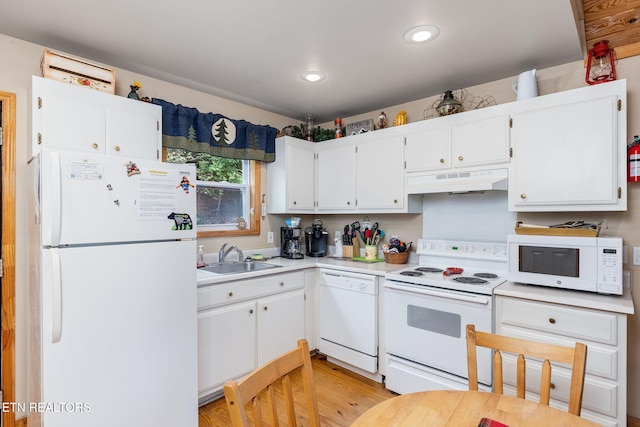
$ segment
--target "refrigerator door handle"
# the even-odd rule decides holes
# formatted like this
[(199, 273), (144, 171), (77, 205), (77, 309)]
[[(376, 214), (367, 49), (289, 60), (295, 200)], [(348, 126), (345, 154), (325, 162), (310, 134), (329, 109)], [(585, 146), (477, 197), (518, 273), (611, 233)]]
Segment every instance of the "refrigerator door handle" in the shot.
[(59, 343), (61, 336), (62, 309), (61, 275), (61, 269), (59, 251), (57, 248), (51, 248), (50, 251), (51, 255), (52, 275), (52, 343)]
[(61, 228), (61, 170), (59, 152), (51, 152), (51, 163), (52, 171), (51, 175), (52, 197), (52, 203), (51, 246), (58, 246), (60, 242)]

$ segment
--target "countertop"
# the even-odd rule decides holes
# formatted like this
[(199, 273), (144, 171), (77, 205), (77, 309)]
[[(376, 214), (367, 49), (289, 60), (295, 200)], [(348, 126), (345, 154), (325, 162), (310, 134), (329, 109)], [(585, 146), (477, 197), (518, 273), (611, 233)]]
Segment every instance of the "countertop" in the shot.
[(509, 282), (506, 282), (494, 289), (494, 295), (501, 296), (505, 296), (577, 307), (626, 314), (634, 314), (634, 307), (630, 289), (627, 287), (623, 287), (623, 295), (619, 296), (611, 295), (602, 295), (594, 293), (560, 289)]
[[(197, 287), (214, 285), (227, 282), (313, 268), (338, 268), (343, 271), (375, 275), (383, 278), (386, 273), (406, 268), (414, 264), (389, 264), (385, 262), (378, 262), (372, 263), (353, 261), (347, 258), (337, 258), (329, 256), (320, 258), (308, 257), (296, 260), (278, 257), (268, 258), (265, 262), (281, 266), (277, 268), (226, 275), (212, 273), (199, 269), (197, 270)], [(626, 314), (634, 314), (634, 307), (630, 289), (625, 286), (623, 296), (602, 295), (593, 293), (520, 284), (513, 282), (507, 282), (495, 288), (494, 295), (511, 297), (611, 312)]]
[(307, 257), (296, 260), (278, 257), (270, 258), (264, 261), (271, 264), (279, 265), (281, 268), (277, 268), (233, 274), (217, 274), (198, 269), (197, 273), (197, 286), (199, 287), (249, 278), (253, 278), (267, 275), (276, 274), (310, 268), (339, 268), (340, 270), (374, 275), (383, 277), (387, 272), (403, 269), (413, 264), (389, 264), (385, 262), (377, 262), (373, 263), (365, 262), (353, 261), (347, 258), (337, 258), (329, 256), (316, 258), (312, 257)]

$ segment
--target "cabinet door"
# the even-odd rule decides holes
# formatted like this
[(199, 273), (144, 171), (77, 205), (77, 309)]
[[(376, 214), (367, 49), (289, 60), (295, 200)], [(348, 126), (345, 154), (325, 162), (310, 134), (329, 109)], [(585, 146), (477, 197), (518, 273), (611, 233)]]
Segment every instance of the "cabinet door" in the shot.
[(288, 141), (286, 148), (286, 193), (287, 207), (289, 211), (295, 212), (300, 211), (313, 211), (315, 207), (315, 148), (313, 144), (306, 141)]
[(226, 380), (237, 378), (257, 368), (256, 355), (256, 303), (252, 301), (204, 311), (198, 314), (198, 388), (200, 397), (208, 394), (215, 389), (219, 389)]
[(452, 125), (452, 159), (453, 167), (461, 167), (492, 164), (508, 161), (509, 145), (509, 115), (495, 117)]
[(120, 97), (114, 97), (106, 108), (106, 139), (107, 143), (106, 152), (109, 155), (155, 160), (159, 160), (162, 146), (161, 137), (161, 123), (162, 111), (160, 106), (152, 104)]
[(356, 185), (357, 205), (358, 209), (399, 209), (404, 207), (404, 166), (403, 135), (395, 135), (381, 138), (368, 139), (358, 144), (356, 159)]
[(304, 289), (294, 291), (285, 293), (262, 299), (258, 301), (258, 362), (259, 366), (296, 347), (298, 340), (305, 337)]
[[(105, 95), (86, 88), (72, 86), (49, 80), (34, 78), (32, 87), (34, 100), (33, 110), (34, 134), (39, 132), (40, 136), (34, 135), (34, 144), (40, 144), (49, 148), (67, 150), (96, 153), (105, 153), (105, 105), (101, 101)], [(32, 147), (33, 154), (39, 153), (39, 147)]]
[(408, 172), (447, 169), (451, 167), (451, 146), (450, 127), (446, 126), (438, 128), (425, 130), (409, 133), (405, 135), (405, 148), (406, 170)]
[[(161, 147), (161, 107), (153, 104), (138, 101), (67, 84), (33, 77), (33, 132), (41, 136), (33, 135), (34, 144), (44, 145), (49, 148), (121, 156), (129, 158), (156, 160), (160, 159)], [(39, 152), (39, 147), (32, 147), (32, 154)]]
[(626, 209), (626, 202), (619, 200), (619, 167), (618, 150), (624, 150), (624, 146), (619, 146), (617, 132), (617, 97), (610, 96), (530, 111), (514, 115), (512, 135), (513, 155), (509, 186), (510, 209), (518, 211), (543, 210), (547, 211), (612, 210)]
[(355, 183), (356, 179), (355, 170), (355, 161), (356, 153), (355, 144), (340, 140), (321, 142), (322, 146), (318, 147), (317, 158), (318, 176), (317, 187), (318, 193), (317, 198), (318, 202), (317, 207), (319, 211), (335, 210), (353, 210), (356, 208), (355, 201)]

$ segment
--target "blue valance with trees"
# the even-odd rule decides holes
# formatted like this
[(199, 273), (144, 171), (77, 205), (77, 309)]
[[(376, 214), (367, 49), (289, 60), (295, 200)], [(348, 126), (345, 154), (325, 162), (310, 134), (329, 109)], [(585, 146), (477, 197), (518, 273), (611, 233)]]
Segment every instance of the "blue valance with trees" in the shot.
[(197, 109), (174, 104), (154, 97), (152, 103), (162, 106), (162, 147), (184, 149), (192, 152), (205, 153), (220, 157), (268, 162), (273, 162), (275, 158), (275, 139), (278, 129), (265, 125), (255, 125), (243, 120), (233, 120), (219, 114), (209, 113), (201, 113)]

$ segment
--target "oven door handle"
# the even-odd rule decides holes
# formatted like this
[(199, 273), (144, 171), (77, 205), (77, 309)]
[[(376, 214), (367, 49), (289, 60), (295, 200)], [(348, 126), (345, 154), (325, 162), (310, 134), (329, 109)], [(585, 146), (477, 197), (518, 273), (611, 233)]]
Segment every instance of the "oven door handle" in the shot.
[(467, 295), (457, 293), (442, 291), (438, 291), (425, 288), (411, 287), (410, 289), (401, 285), (397, 285), (387, 282), (383, 285), (387, 289), (391, 289), (408, 293), (418, 294), (432, 296), (455, 300), (470, 302), (482, 305), (489, 305), (490, 297), (469, 294)]

